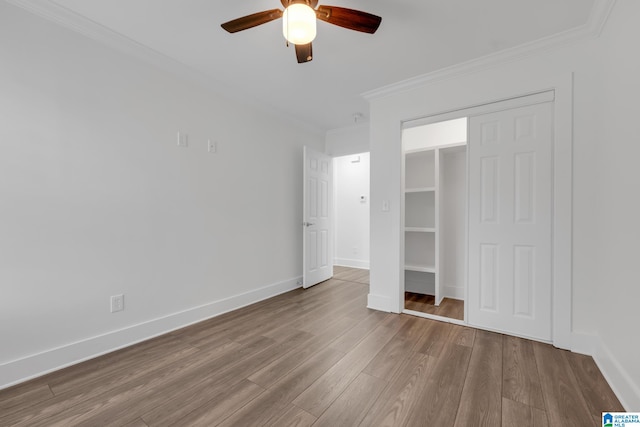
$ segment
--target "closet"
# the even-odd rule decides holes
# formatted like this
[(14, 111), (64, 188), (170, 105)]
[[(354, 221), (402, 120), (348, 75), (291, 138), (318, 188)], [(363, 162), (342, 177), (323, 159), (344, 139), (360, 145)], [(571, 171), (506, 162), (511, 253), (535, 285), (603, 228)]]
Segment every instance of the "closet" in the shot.
[[(412, 294), (431, 296), (433, 308), (427, 307), (422, 311), (433, 314), (447, 315), (439, 313), (437, 307), (443, 303), (444, 298), (460, 301), (464, 299), (464, 290), (466, 242), (466, 220), (467, 120), (464, 118), (450, 121), (405, 128), (403, 132), (403, 183), (404, 275), (405, 291)], [(462, 308), (453, 316), (462, 321)]]
[[(570, 161), (570, 137), (554, 138), (555, 91), (546, 91), (469, 108), (452, 113), (402, 123), (401, 261), (404, 268), (404, 312), (425, 317), (444, 316), (446, 320), (548, 342), (553, 340), (554, 317), (568, 324), (566, 312), (570, 306), (570, 271), (565, 262), (556, 262), (556, 257), (570, 252), (570, 209), (566, 206), (557, 208), (570, 193)], [(454, 317), (447, 308), (451, 301), (461, 302), (462, 308)], [(466, 118), (446, 121), (435, 120), (463, 113)], [(554, 308), (555, 296), (561, 296), (560, 305)], [(556, 219), (565, 226), (553, 226)]]

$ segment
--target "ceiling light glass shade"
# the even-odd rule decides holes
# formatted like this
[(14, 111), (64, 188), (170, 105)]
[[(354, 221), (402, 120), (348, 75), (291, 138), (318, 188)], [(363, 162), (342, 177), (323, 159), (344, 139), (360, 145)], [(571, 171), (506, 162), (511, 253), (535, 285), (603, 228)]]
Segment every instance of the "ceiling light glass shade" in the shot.
[(289, 6), (285, 9), (283, 16), (283, 36), (291, 43), (297, 45), (304, 45), (310, 43), (316, 36), (316, 15), (314, 10), (306, 4), (297, 3)]

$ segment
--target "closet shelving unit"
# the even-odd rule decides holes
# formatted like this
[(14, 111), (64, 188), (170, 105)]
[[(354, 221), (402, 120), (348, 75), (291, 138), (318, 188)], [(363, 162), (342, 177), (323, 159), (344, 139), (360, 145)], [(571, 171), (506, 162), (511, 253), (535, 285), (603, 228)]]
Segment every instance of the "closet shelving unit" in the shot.
[(446, 196), (444, 186), (447, 163), (446, 154), (465, 151), (466, 142), (428, 147), (404, 151), (403, 197), (404, 217), (404, 249), (405, 291), (435, 296), (435, 306), (440, 304), (445, 295), (442, 283), (442, 254), (443, 216), (451, 215), (446, 210), (449, 199), (442, 199)]
[(418, 293), (435, 295), (437, 275), (437, 231), (438, 213), (436, 208), (437, 192), (437, 161), (436, 150), (432, 148), (406, 151), (405, 156), (404, 207), (405, 275), (405, 290)]

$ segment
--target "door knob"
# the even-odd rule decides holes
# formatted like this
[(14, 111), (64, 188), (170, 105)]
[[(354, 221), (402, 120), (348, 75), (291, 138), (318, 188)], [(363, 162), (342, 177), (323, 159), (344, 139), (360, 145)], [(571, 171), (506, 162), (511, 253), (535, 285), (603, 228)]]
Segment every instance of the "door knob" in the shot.
[(307, 222), (303, 222), (303, 225), (307, 227), (314, 225), (314, 223)]

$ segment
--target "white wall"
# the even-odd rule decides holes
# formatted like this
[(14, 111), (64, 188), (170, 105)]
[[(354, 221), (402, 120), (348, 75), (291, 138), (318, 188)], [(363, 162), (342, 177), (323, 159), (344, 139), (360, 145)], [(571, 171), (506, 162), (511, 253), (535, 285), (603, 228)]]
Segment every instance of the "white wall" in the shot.
[(440, 185), (441, 191), (440, 235), (439, 239), (441, 256), (440, 261), (441, 270), (439, 279), (442, 284), (444, 297), (464, 299), (465, 291), (464, 287), (466, 268), (467, 206), (467, 153), (465, 149), (454, 149), (444, 150), (441, 159), (440, 167), (442, 172)]
[[(302, 148), (305, 144), (322, 151), (325, 138), (218, 95), (0, 1), (0, 343), (0, 387), (236, 307), (296, 287), (296, 280), (301, 274)], [(124, 293), (125, 311), (110, 314), (109, 296)], [(176, 131), (189, 133), (189, 148), (176, 147)], [(206, 138), (218, 140), (218, 154), (207, 153)]]
[(598, 177), (590, 209), (597, 210), (596, 226), (597, 276), (591, 278), (594, 294), (595, 309), (590, 315), (597, 319), (595, 330), (602, 343), (598, 357), (619, 364), (609, 369), (620, 369), (623, 376), (632, 380), (628, 388), (619, 387), (626, 397), (635, 395), (635, 400), (629, 399), (628, 410), (640, 411), (640, 342), (637, 338), (640, 321), (640, 280), (638, 270), (640, 235), (640, 169), (637, 164), (640, 157), (640, 138), (636, 125), (638, 121), (640, 90), (640, 57), (637, 53), (640, 36), (638, 21), (640, 14), (640, 2), (629, 0), (619, 0), (603, 34), (604, 51), (600, 58), (603, 68), (604, 93), (601, 119), (602, 129), (595, 152), (596, 162), (592, 171)]
[(331, 130), (326, 133), (326, 143), (325, 150), (326, 154), (335, 157), (365, 152), (369, 151), (369, 123), (360, 123), (352, 126)]
[[(343, 156), (334, 158), (334, 195), (335, 217), (335, 252), (334, 264), (357, 268), (369, 268), (369, 217), (370, 213), (369, 194), (370, 157), (369, 153), (361, 153), (354, 155)], [(364, 195), (364, 200), (360, 197)]]
[[(634, 47), (640, 38), (640, 29), (634, 17), (640, 16), (640, 3), (630, 0), (618, 0), (602, 38), (590, 39), (452, 76), (404, 91), (371, 100), (371, 280), (369, 306), (396, 311), (393, 301), (398, 300), (400, 237), (400, 137), (402, 120), (442, 113), (520, 94), (524, 87), (527, 93), (550, 88), (549, 82), (573, 72), (573, 145), (572, 288), (573, 330), (577, 347), (584, 351), (589, 348), (628, 410), (640, 410), (640, 342), (634, 339), (640, 318), (637, 302), (640, 298), (635, 259), (639, 234), (637, 184), (640, 180), (640, 169), (634, 167), (640, 155), (634, 123), (638, 110), (635, 104), (640, 96), (638, 88), (638, 59)], [(389, 212), (382, 211), (383, 201), (389, 201), (391, 208)]]

